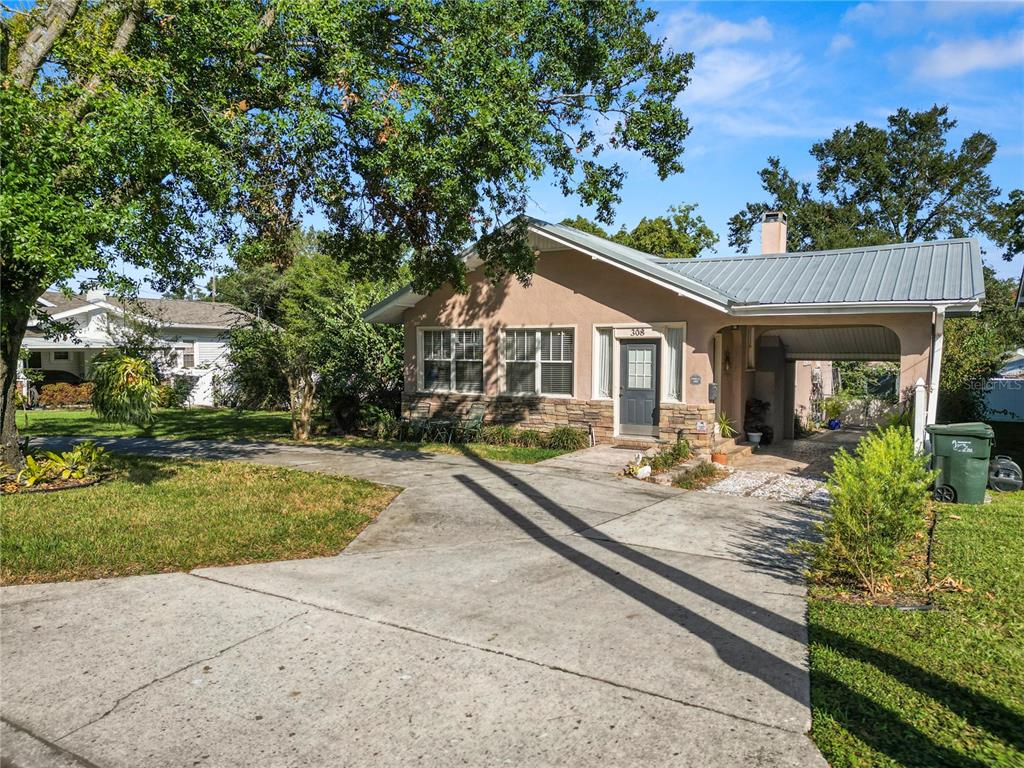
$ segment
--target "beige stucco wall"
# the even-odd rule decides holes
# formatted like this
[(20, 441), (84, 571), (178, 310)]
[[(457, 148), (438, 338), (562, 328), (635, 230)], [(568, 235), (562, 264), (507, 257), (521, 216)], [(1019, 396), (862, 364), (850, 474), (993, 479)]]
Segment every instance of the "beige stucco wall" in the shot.
[[(930, 313), (906, 313), (735, 317), (574, 251), (546, 252), (539, 257), (536, 272), (528, 287), (511, 278), (491, 285), (480, 270), (469, 275), (469, 291), (461, 295), (444, 286), (404, 313), (406, 356), (405, 387), (409, 394), (417, 388), (416, 362), (417, 328), (433, 326), (483, 328), (485, 355), (484, 387), (486, 395), (500, 394), (501, 381), (500, 329), (508, 327), (575, 327), (575, 399), (592, 400), (592, 354), (594, 326), (620, 323), (657, 326), (660, 322), (687, 322), (684, 367), (684, 402), (691, 404), (707, 404), (707, 385), (713, 378), (714, 335), (721, 331), (723, 342), (722, 404), (738, 422), (742, 420), (743, 406), (753, 387), (754, 373), (746, 368), (744, 326), (755, 325), (759, 333), (772, 328), (859, 325), (880, 325), (891, 329), (900, 339), (902, 359), (900, 380), (901, 392), (920, 376), (927, 381), (931, 332)], [(702, 383), (693, 386), (688, 379), (697, 373)]]
[(796, 414), (800, 416), (802, 421), (806, 422), (809, 417), (812, 388), (813, 371), (817, 368), (821, 370), (823, 396), (827, 397), (833, 394), (833, 386), (832, 365), (831, 361), (797, 361), (795, 365), (795, 387), (794, 406)]

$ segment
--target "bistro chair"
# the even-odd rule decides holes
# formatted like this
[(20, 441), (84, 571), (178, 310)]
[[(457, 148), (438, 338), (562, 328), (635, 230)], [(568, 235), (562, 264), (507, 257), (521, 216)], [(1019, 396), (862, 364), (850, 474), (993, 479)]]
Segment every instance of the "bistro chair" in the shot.
[(421, 440), (429, 429), (430, 421), (431, 403), (424, 401), (418, 401), (409, 407), (407, 415), (401, 419), (399, 430), (399, 438), (403, 440), (412, 439)]
[(486, 408), (485, 403), (473, 403), (470, 407), (466, 416), (458, 423), (457, 430), (457, 440), (464, 443), (473, 441), (479, 438), (482, 433)]

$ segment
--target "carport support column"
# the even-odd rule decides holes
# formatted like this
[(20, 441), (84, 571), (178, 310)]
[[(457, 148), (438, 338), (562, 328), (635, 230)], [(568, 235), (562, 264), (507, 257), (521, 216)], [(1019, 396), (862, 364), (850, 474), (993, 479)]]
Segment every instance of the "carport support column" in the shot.
[(929, 390), (926, 425), (936, 424), (939, 387), (943, 349), (943, 335), (945, 308), (936, 307), (933, 325), (933, 333), (931, 353), (931, 361), (928, 386)]
[(913, 410), (913, 432), (914, 446), (916, 451), (921, 451), (925, 448), (926, 390), (926, 385), (922, 377), (918, 379), (914, 387)]

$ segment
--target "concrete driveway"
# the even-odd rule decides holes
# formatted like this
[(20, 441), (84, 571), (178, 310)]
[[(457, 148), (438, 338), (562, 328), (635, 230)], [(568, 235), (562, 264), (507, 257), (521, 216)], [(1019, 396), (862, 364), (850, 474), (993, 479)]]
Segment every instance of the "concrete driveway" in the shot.
[(807, 511), (761, 501), (682, 492), (609, 476), (580, 461), (523, 467), (456, 457), (279, 446), (130, 441), (130, 451), (236, 458), (369, 477), (407, 488), (342, 556), (109, 580), (2, 589), (3, 753), (18, 766), (463, 766), (813, 766), (825, 764), (805, 734), (809, 726), (803, 586), (783, 549), (807, 525)]

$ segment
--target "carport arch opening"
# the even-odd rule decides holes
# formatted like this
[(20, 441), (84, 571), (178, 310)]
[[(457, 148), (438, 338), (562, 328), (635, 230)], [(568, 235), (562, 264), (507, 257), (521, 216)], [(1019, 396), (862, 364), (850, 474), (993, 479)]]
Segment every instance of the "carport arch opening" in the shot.
[(904, 398), (909, 368), (905, 370), (900, 336), (891, 328), (879, 324), (821, 325), (778, 326), (770, 325), (729, 325), (721, 327), (714, 335), (714, 377), (719, 386), (716, 410), (727, 414), (735, 426), (742, 431), (748, 401), (755, 399), (768, 402), (770, 407), (767, 421), (778, 438), (794, 436), (796, 375), (795, 364), (802, 361), (900, 362), (900, 396)]

